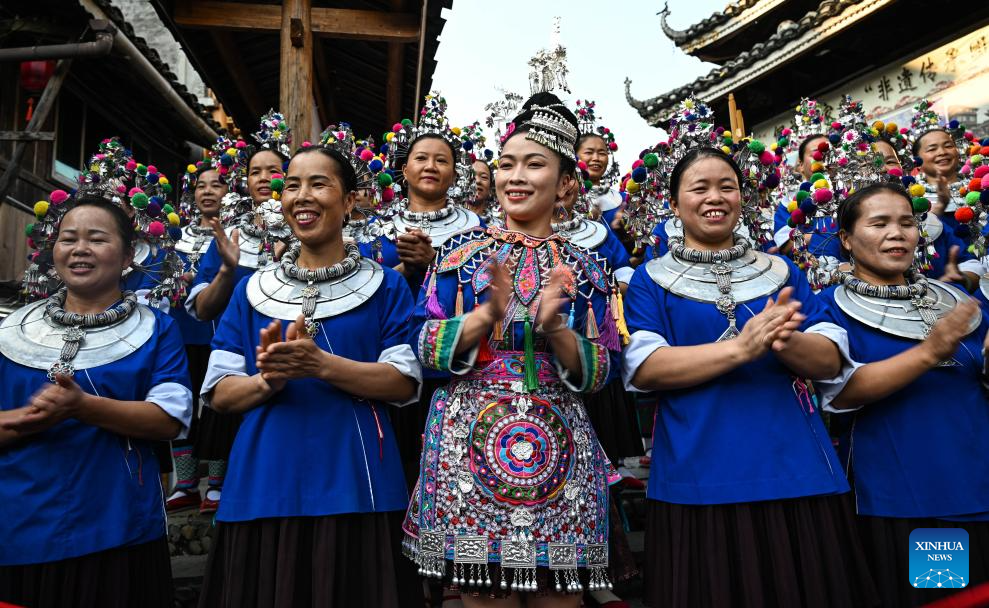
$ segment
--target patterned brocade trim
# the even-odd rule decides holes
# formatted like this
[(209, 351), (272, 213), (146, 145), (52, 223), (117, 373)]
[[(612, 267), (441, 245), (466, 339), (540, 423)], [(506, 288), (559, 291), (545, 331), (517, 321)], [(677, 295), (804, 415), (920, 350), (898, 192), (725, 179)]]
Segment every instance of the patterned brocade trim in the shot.
[(454, 363), (455, 347), (459, 341), (463, 326), (464, 317), (458, 317), (451, 319), (426, 321), (419, 335), (419, 359), (423, 366), (445, 372), (450, 371)]
[(577, 334), (578, 352), (581, 368), (580, 384), (573, 383), (573, 374), (556, 361), (557, 368), (559, 377), (566, 387), (577, 393), (593, 393), (602, 389), (606, 383), (610, 372), (610, 360), (608, 348)]

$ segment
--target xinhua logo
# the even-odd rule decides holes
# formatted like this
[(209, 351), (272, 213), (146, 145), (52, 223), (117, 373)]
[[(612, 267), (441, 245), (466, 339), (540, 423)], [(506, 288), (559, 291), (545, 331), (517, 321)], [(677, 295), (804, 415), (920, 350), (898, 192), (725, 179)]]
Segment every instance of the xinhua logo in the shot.
[(909, 581), (912, 586), (918, 588), (939, 588), (954, 589), (968, 586), (969, 566), (969, 536), (966, 530), (959, 528), (919, 528), (912, 531), (909, 538), (910, 547), (909, 562)]

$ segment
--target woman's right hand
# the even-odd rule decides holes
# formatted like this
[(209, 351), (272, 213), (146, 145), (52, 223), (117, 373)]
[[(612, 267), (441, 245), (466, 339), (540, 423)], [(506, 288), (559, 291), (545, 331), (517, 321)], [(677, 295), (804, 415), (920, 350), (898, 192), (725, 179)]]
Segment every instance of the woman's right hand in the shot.
[(785, 346), (785, 341), (806, 317), (798, 312), (802, 304), (798, 301), (791, 301), (792, 287), (786, 287), (779, 293), (776, 300), (769, 298), (762, 311), (748, 320), (742, 328), (739, 336), (732, 341), (738, 347), (745, 362), (750, 362), (767, 353), (772, 348), (779, 350)]
[(213, 231), (214, 239), (224, 267), (229, 271), (236, 269), (239, 264), (240, 255), (239, 242), (239, 230), (234, 230), (229, 238), (227, 236), (220, 221), (216, 218), (210, 218), (208, 222)]
[(489, 266), (492, 278), (487, 289), (488, 298), (477, 310), (483, 319), (487, 327), (491, 327), (499, 320), (503, 320), (512, 288), (507, 269), (492, 260)]
[[(266, 351), (273, 344), (278, 343), (283, 341), (282, 334), (282, 321), (277, 319), (271, 322), (267, 327), (260, 330), (260, 344), (256, 348), (256, 358)], [(275, 379), (267, 376), (262, 371), (258, 376), (262, 390), (267, 389), (274, 393), (282, 390), (287, 382), (287, 379)], [(256, 367), (261, 367), (259, 362), (256, 361)]]
[(974, 315), (979, 313), (978, 305), (974, 301), (970, 300), (958, 305), (948, 314), (936, 322), (931, 332), (920, 346), (930, 354), (930, 362), (932, 366), (953, 356), (962, 340), (969, 332), (969, 324)]

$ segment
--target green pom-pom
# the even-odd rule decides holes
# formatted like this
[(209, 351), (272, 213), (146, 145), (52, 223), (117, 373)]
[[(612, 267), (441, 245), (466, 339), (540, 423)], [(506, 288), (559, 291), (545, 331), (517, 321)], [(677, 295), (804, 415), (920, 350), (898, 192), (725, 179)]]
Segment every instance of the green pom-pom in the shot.
[(412, 127), (413, 123), (410, 119), (406, 118), (401, 121), (401, 124), (405, 127)]
[(162, 208), (162, 212), (166, 215), (174, 212), (174, 207), (170, 204), (165, 204)]
[(643, 158), (643, 163), (647, 168), (652, 169), (658, 167), (659, 161), (658, 156), (654, 153), (647, 153)]
[(819, 180), (826, 179), (825, 175), (819, 172), (813, 174), (809, 181), (813, 183)]
[(803, 190), (799, 190), (796, 195), (796, 199), (798, 203), (803, 201), (809, 197), (810, 197), (810, 192)]
[(751, 140), (748, 145), (748, 149), (752, 152), (756, 154), (761, 154), (765, 149), (765, 145), (761, 142), (757, 140)]
[(282, 192), (284, 185), (284, 180), (281, 178), (271, 178), (270, 183), (271, 189), (276, 192)]
[(149, 201), (148, 196), (144, 193), (137, 193), (131, 198), (131, 202), (134, 207), (142, 210), (147, 208)]
[(974, 206), (978, 204), (980, 200), (980, 191), (971, 191), (966, 194), (965, 198), (967, 205)]
[(28, 223), (25, 229), (25, 234), (27, 237), (31, 237), (33, 232), (34, 227), (34, 223)]
[(172, 193), (173, 189), (171, 184), (162, 184), (161, 187), (163, 192), (167, 194), (168, 194)]
[(924, 197), (914, 197), (912, 200), (912, 205), (914, 213), (924, 213), (930, 210), (931, 205), (928, 199)]
[(585, 189), (585, 190), (589, 190), (593, 188), (593, 182), (589, 179), (585, 180), (584, 179), (583, 185)]
[(390, 186), (393, 182), (392, 176), (386, 172), (383, 172), (378, 175), (377, 180), (380, 187), (386, 187)]
[(148, 171), (146, 166), (142, 164), (138, 164), (136, 168), (136, 172), (142, 176), (146, 175)]

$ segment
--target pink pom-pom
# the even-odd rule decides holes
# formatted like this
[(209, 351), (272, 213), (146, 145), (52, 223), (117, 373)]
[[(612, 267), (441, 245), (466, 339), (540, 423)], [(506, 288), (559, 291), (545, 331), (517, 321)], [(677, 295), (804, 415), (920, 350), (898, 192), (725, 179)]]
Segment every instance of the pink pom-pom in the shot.
[(840, 130), (842, 128), (842, 124), (838, 121), (834, 121), (831, 123), (831, 127), (836, 130)]
[(613, 152), (618, 150), (618, 148), (617, 143), (613, 142), (608, 143), (609, 150)]
[(587, 171), (588, 167), (586, 163), (586, 162), (582, 160), (577, 162), (577, 168), (581, 171)]
[(632, 169), (635, 169), (639, 167), (644, 165), (644, 162), (640, 159), (637, 160), (632, 163)]
[(818, 161), (822, 161), (823, 159), (823, 153), (819, 150), (815, 150), (812, 154), (812, 156), (813, 160)]
[(157, 168), (153, 165), (148, 165), (147, 168), (148, 173), (154, 173), (154, 174), (158, 173)]
[(838, 165), (842, 167), (843, 167), (847, 166), (849, 161), (847, 157), (842, 157), (838, 159)]
[(29, 237), (26, 242), (30, 249), (37, 249), (37, 247), (33, 239)]
[(131, 197), (138, 193), (142, 193), (143, 191), (141, 188), (137, 187), (132, 187), (128, 192), (128, 196)]
[(116, 191), (121, 194), (125, 194), (126, 192), (126, 187), (124, 184), (120, 184), (116, 187)]
[(981, 186), (983, 190), (989, 190), (989, 175), (983, 175), (981, 179)]
[(239, 140), (235, 143), (235, 147), (238, 149), (242, 149), (246, 148), (247, 144), (244, 140)]
[(801, 209), (797, 208), (792, 211), (791, 215), (791, 219), (796, 226), (802, 225), (805, 221), (806, 217), (804, 213)]
[(784, 136), (788, 136), (792, 134), (792, 130), (789, 128), (784, 128), (782, 131), (782, 135)]
[(148, 226), (147, 231), (150, 236), (157, 238), (162, 237), (165, 233), (165, 227), (163, 223), (159, 221), (152, 221)]
[(373, 159), (373, 153), (370, 149), (364, 148), (360, 153), (360, 157), (362, 161), (367, 162)]
[(392, 127), (392, 132), (396, 132), (395, 133), (399, 132), (403, 129), (403, 125), (400, 123), (395, 123)]
[(981, 178), (988, 174), (989, 174), (989, 165), (983, 165), (978, 167), (974, 171), (974, 177)]
[(302, 147), (307, 148), (313, 145), (312, 144), (310, 141), (306, 140), (302, 142)]
[(129, 159), (125, 165), (125, 169), (128, 171), (133, 171), (135, 170), (137, 166), (137, 162), (132, 159)]
[(68, 199), (68, 194), (64, 190), (58, 189), (53, 191), (52, 191), (49, 197), (49, 201), (54, 205), (60, 205)]
[(832, 199), (833, 195), (830, 189), (818, 189), (813, 194), (814, 201), (820, 204), (826, 203)]
[(888, 169), (887, 173), (892, 176), (897, 177), (901, 177), (903, 176), (903, 172), (901, 168), (897, 167), (892, 167)]
[(395, 192), (391, 187), (387, 187), (382, 190), (381, 195), (382, 202), (389, 203), (393, 201), (395, 197)]
[(775, 161), (775, 155), (771, 152), (765, 149), (760, 155), (759, 159), (761, 164), (767, 166), (773, 164)]
[(960, 170), (960, 174), (965, 175), (970, 175), (972, 172), (971, 166), (969, 164), (965, 164)]
[(226, 166), (222, 165), (221, 165), (217, 168), (217, 172), (221, 175), (223, 175), (227, 174), (228, 170)]

